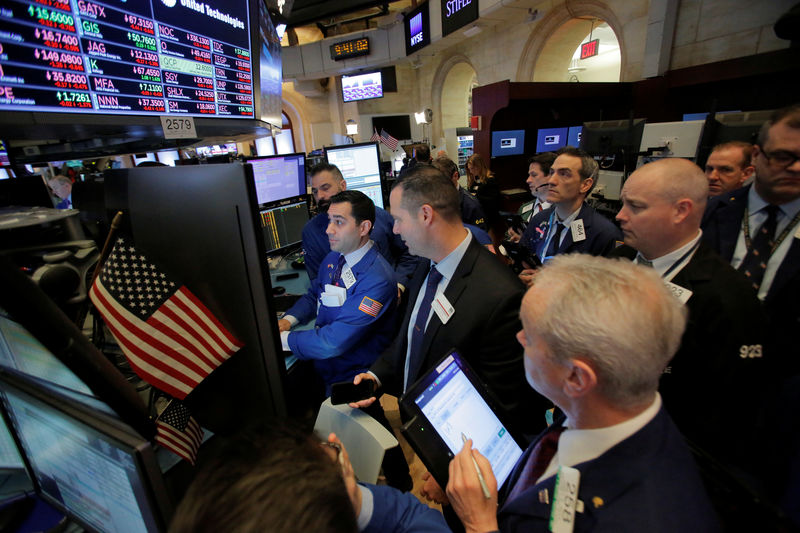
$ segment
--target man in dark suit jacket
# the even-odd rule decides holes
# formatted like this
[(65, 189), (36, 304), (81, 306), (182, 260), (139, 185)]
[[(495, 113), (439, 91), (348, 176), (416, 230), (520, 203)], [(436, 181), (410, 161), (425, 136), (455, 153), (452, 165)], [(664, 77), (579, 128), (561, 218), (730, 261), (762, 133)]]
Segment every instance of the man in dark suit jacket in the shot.
[[(457, 347), (496, 396), (512, 427), (533, 435), (543, 427), (545, 402), (540, 398), (541, 416), (535, 419), (530, 416), (531, 403), (535, 397), (524, 382), (521, 349), (514, 339), (520, 327), (518, 312), (524, 288), (509, 270), (471, 236), (461, 223), (457, 192), (447, 177), (433, 166), (419, 164), (393, 187), (390, 198), (395, 227), (413, 254), (427, 258), (417, 269), (408, 286), (409, 300), (396, 339), (370, 368), (370, 373), (355, 377), (358, 383), (361, 378), (378, 379), (382, 391), (399, 396), (453, 347)], [(435, 289), (436, 298), (425, 309), (421, 308), (427, 289), (427, 281), (433, 264), (442, 276)], [(412, 334), (422, 314), (422, 335), (418, 349), (412, 350)]]
[[(695, 531), (719, 531), (718, 524), (687, 446), (662, 405), (657, 389), (660, 373), (678, 347), (685, 322), (686, 312), (653, 271), (617, 260), (574, 254), (556, 257), (537, 274), (536, 282), (523, 299), (521, 314), (524, 329), (517, 336), (525, 351), (526, 377), (531, 386), (554, 402), (566, 414), (566, 420), (558, 420), (531, 444), (500, 491), (488, 460), (468, 440), (450, 464), (447, 495), (467, 531), (544, 532), (570, 521), (576, 531), (650, 532)], [(476, 463), (489, 491), (489, 499), (484, 496), (476, 470)]]
[[(784, 374), (800, 374), (800, 358), (794, 356), (797, 351), (796, 332), (800, 324), (800, 103), (776, 112), (762, 128), (753, 151), (753, 162), (757, 172), (753, 184), (728, 194), (719, 195), (709, 203), (702, 224), (704, 239), (727, 261), (735, 268), (741, 269), (756, 234), (769, 217), (767, 213), (771, 206), (775, 206), (777, 219), (772, 239), (775, 247), (765, 262), (763, 277), (754, 284), (772, 322), (771, 347)], [(749, 231), (749, 239), (745, 239), (745, 226)]]
[(622, 192), (623, 207), (618, 214), (626, 244), (612, 251), (611, 256), (624, 257), (653, 268), (688, 309), (689, 317), (680, 348), (661, 377), (659, 389), (669, 412), (682, 432), (688, 439), (725, 464), (753, 472), (761, 467), (759, 455), (752, 450), (761, 448), (752, 429), (758, 426), (766, 381), (765, 357), (770, 356), (762, 347), (767, 339), (765, 315), (755, 294), (742, 275), (727, 264), (701, 239), (700, 222), (708, 194), (708, 182), (701, 169), (686, 159), (672, 158), (648, 164), (633, 173), (626, 182)]
[[(535, 215), (531, 218), (519, 243), (525, 247), (543, 263), (555, 255), (576, 252), (594, 255), (604, 255), (614, 248), (620, 238), (619, 229), (583, 201), (595, 185), (599, 169), (595, 160), (588, 154), (582, 150), (567, 146), (557, 152), (557, 156), (550, 169), (549, 185), (546, 200), (551, 203), (551, 207)], [(529, 287), (534, 271), (530, 265), (519, 273), (520, 279)]]

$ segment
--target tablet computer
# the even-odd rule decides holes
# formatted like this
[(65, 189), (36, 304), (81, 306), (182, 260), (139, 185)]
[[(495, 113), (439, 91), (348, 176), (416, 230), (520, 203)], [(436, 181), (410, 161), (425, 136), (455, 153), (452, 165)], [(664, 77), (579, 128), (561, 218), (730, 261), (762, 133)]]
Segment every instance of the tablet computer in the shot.
[(490, 392), (456, 350), (451, 350), (441, 361), (409, 388), (399, 401), (409, 421), (402, 427), (401, 432), (442, 488), (447, 487), (449, 461), (463, 448), (462, 433), (473, 440), (473, 446), (490, 461), (499, 489), (511, 473), (513, 468), (523, 453), (523, 449), (497, 414), (496, 404)]

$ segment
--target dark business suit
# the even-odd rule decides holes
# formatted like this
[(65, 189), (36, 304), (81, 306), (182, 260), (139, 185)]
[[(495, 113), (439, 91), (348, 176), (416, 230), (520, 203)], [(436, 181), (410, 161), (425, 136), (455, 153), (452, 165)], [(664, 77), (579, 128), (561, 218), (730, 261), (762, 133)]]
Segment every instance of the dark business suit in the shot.
[[(765, 308), (772, 324), (771, 352), (775, 354), (776, 361), (780, 366), (780, 373), (800, 374), (800, 358), (796, 357), (797, 350), (796, 333), (800, 324), (800, 240), (790, 233), (786, 238), (791, 240), (790, 248), (777, 271), (764, 302)], [(721, 195), (709, 201), (702, 224), (703, 239), (722, 256), (725, 261), (730, 262), (735, 251), (751, 185), (726, 194)]]
[[(576, 513), (574, 531), (613, 532), (711, 532), (720, 530), (715, 515), (684, 440), (663, 407), (654, 419), (633, 435), (614, 446), (598, 458), (573, 466), (580, 471), (578, 498), (584, 503), (584, 513)], [(511, 489), (519, 478), (521, 470), (538, 439), (525, 452), (501, 491), (499, 500), (501, 504), (498, 513), (499, 530), (504, 533), (549, 531), (548, 523), (550, 515), (555, 476), (550, 477), (524, 491), (513, 500), (505, 501)], [(546, 489), (548, 497), (546, 503), (541, 495)]]
[[(582, 220), (587, 239), (577, 242), (573, 240), (572, 233), (569, 228), (565, 228), (566, 235), (557, 250), (557, 254), (561, 254), (577, 252), (598, 256), (602, 256), (608, 254), (622, 238), (619, 229), (610, 221), (595, 211), (592, 207), (584, 203), (581, 208), (576, 220)], [(521, 239), (520, 243), (542, 259), (546, 250), (542, 249), (546, 242), (550, 218), (556, 206), (551, 206), (531, 218)]]
[[(516, 276), (473, 238), (443, 294), (456, 311), (445, 325), (433, 312), (426, 330), (421, 351), (422, 356), (409, 370), (409, 385), (414, 382), (452, 348), (458, 348), (469, 363), (497, 397), (512, 426), (528, 434), (535, 434), (542, 428), (547, 401), (532, 390), (526, 382), (522, 350), (514, 335), (522, 328), (519, 318), (520, 303), (525, 290)], [(403, 393), (404, 368), (407, 349), (407, 335), (411, 314), (430, 265), (425, 261), (416, 271), (408, 287), (409, 299), (404, 317), (395, 340), (370, 369), (381, 381), (384, 391), (397, 396)], [(535, 414), (541, 408), (542, 414)]]
[[(659, 388), (666, 408), (686, 437), (721, 461), (751, 471), (757, 468), (750, 462), (758, 460), (758, 455), (752, 453), (755, 437), (752, 430), (762, 420), (762, 393), (766, 384), (766, 363), (770, 353), (761, 349), (766, 341), (767, 320), (760, 303), (746, 280), (702, 240), (691, 260), (672, 278), (672, 283), (693, 292), (687, 303), (689, 317), (680, 347), (662, 376)], [(626, 244), (612, 251), (610, 256), (634, 258), (637, 252)]]

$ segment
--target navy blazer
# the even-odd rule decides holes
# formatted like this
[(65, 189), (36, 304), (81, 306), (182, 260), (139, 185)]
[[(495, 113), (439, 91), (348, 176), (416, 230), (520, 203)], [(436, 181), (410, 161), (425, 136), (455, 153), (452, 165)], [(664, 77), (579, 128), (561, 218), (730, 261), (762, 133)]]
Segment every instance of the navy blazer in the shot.
[[(663, 407), (652, 420), (636, 433), (614, 446), (599, 457), (574, 466), (580, 471), (578, 498), (584, 503), (584, 513), (576, 513), (574, 531), (621, 533), (628, 532), (670, 533), (683, 531), (702, 532), (714, 532), (720, 529), (714, 512), (686, 443)], [(555, 476), (550, 477), (524, 491), (513, 500), (505, 501), (535, 445), (547, 431), (529, 446), (500, 492), (500, 507), (498, 513), (499, 530), (504, 533), (548, 531)], [(547, 504), (543, 499), (547, 490)]]
[[(800, 239), (788, 234), (792, 241), (785, 257), (778, 269), (764, 301), (765, 308), (772, 324), (772, 332), (771, 351), (781, 359), (780, 373), (800, 373), (800, 358), (795, 357), (796, 351), (796, 342), (795, 333), (800, 327)], [(729, 193), (718, 196), (709, 201), (701, 226), (704, 232), (703, 239), (722, 256), (724, 260), (730, 263), (735, 250), (751, 185)]]
[[(598, 256), (603, 256), (610, 252), (623, 239), (620, 230), (609, 220), (595, 211), (592, 207), (584, 202), (576, 219), (582, 219), (587, 239), (577, 242), (573, 241), (572, 232), (568, 231), (557, 251), (558, 254), (577, 252)], [(554, 204), (550, 207), (535, 215), (531, 218), (519, 243), (541, 258), (545, 251), (540, 249), (544, 246), (549, 228), (549, 220), (555, 209)]]

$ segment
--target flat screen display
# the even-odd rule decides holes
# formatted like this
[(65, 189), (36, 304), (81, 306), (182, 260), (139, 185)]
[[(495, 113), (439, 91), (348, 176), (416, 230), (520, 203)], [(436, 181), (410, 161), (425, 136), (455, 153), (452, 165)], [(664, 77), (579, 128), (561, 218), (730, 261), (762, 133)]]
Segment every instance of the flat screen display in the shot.
[(565, 128), (553, 128), (539, 129), (537, 133), (537, 139), (536, 152), (548, 152), (557, 150), (567, 145), (568, 135), (568, 128), (564, 127)]
[(307, 199), (303, 197), (288, 199), (281, 202), (265, 206), (259, 213), (268, 253), (281, 250), (285, 248), (302, 242), (302, 230), (310, 217)]
[(368, 73), (351, 76), (342, 75), (342, 89), (343, 101), (347, 102), (370, 99), (379, 98), (383, 97), (383, 89), (381, 71)]
[(582, 134), (583, 126), (575, 126), (573, 127), (569, 127), (568, 132), (567, 145), (569, 146), (578, 147), (580, 144)]
[(351, 145), (347, 145), (325, 148), (326, 162), (337, 166), (341, 172), (347, 184), (347, 188), (353, 190), (359, 190), (371, 198), (377, 207), (384, 208), (380, 172), (380, 161), (377, 143), (362, 143)]
[[(81, 522), (94, 530), (112, 532), (140, 532), (160, 531), (158, 512), (151, 503), (154, 499), (148, 494), (149, 485), (139, 465), (137, 448), (130, 443), (123, 442), (103, 430), (4, 384), (3, 400), (39, 488), (45, 497)], [(149, 446), (142, 439), (142, 446)]]
[(254, 118), (254, 89), (248, 0), (107, 0), (102, 2), (58, 0), (0, 0), (0, 42), (3, 52), (0, 56), (0, 110), (19, 111), (154, 115), (216, 116)]
[(515, 155), (524, 154), (524, 142), (525, 130), (510, 130), (508, 131), (496, 131), (492, 132), (492, 157)]
[(249, 159), (248, 163), (252, 164), (258, 203), (260, 205), (306, 194), (305, 158), (304, 154), (291, 154)]

